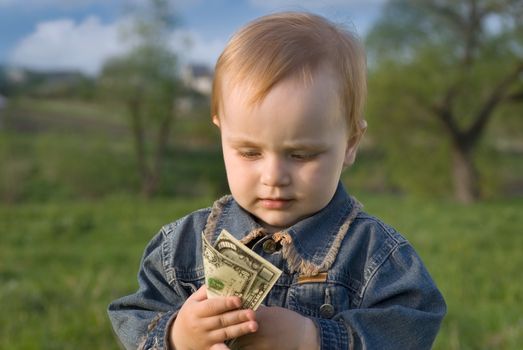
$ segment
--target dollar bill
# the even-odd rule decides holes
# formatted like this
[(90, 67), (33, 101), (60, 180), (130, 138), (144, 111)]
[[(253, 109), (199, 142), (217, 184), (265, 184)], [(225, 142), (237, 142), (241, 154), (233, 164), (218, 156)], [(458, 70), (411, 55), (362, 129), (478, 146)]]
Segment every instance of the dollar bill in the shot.
[(268, 261), (251, 250), (225, 230), (222, 230), (215, 243), (214, 248), (202, 235), (203, 245), (203, 254), (205, 274), (205, 279), (209, 297), (235, 295), (241, 298), (243, 308), (257, 309), (281, 275), (281, 271)]
[(205, 274), (205, 280), (207, 288), (207, 293), (208, 297), (221, 296), (229, 296), (234, 295), (241, 298), (248, 293), (249, 288), (255, 280), (255, 271), (248, 268), (233, 261), (216, 250), (202, 235), (203, 245), (203, 258)]

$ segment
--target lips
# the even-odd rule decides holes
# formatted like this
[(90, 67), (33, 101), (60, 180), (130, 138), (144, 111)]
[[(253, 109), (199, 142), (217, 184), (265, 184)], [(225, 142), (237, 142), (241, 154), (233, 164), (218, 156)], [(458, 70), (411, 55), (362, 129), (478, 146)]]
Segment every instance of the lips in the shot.
[(274, 209), (278, 210), (285, 209), (291, 205), (292, 199), (278, 198), (261, 198), (260, 200), (262, 207), (266, 208), (267, 209)]

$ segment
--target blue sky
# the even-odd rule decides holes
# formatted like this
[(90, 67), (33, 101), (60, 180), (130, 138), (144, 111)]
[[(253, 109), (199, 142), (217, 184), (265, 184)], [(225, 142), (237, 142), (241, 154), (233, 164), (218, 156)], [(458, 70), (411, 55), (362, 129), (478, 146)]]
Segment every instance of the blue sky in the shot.
[[(96, 74), (105, 60), (111, 56), (123, 53), (128, 48), (120, 39), (120, 29), (126, 18), (124, 8), (130, 3), (147, 1), (145, 0), (0, 0), (0, 64), (5, 64), (43, 70), (75, 69), (90, 74)], [(198, 62), (212, 66), (229, 38), (238, 28), (254, 18), (273, 12), (285, 10), (305, 10), (323, 15), (336, 22), (340, 22), (350, 27), (354, 27), (362, 37), (378, 17), (384, 0), (235, 0), (172, 0), (174, 6), (180, 19), (180, 25), (173, 31), (170, 42), (172, 47), (178, 52), (184, 62)], [(187, 40), (192, 43), (188, 48), (185, 44)]]

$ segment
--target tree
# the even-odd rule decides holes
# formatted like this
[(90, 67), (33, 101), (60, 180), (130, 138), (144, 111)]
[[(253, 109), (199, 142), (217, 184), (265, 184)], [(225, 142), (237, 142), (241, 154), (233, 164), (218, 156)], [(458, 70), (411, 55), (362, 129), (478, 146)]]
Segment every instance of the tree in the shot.
[[(523, 100), (523, 3), (519, 0), (391, 0), (384, 8), (384, 13), (367, 38), (369, 50), (371, 96), (378, 95), (371, 104), (370, 113), (395, 117), (399, 125), (408, 125), (410, 138), (417, 139), (418, 143), (432, 144), (440, 142), (442, 137), (448, 141), (451, 158), (452, 180), (455, 197), (462, 202), (472, 202), (481, 196), (478, 170), (474, 162), (474, 155), (487, 127), (501, 104)], [(389, 131), (392, 123), (387, 123)]]
[(142, 194), (147, 197), (153, 195), (158, 187), (167, 149), (170, 134), (174, 120), (174, 100), (180, 89), (180, 85), (176, 72), (177, 62), (176, 55), (168, 48), (168, 39), (170, 31), (175, 24), (173, 12), (167, 0), (149, 0), (145, 8), (133, 8), (134, 20), (130, 27), (126, 28), (126, 39), (132, 43), (133, 47), (127, 54), (108, 60), (102, 70), (99, 81), (103, 88), (104, 94), (124, 105), (128, 113), (130, 129), (132, 133)]

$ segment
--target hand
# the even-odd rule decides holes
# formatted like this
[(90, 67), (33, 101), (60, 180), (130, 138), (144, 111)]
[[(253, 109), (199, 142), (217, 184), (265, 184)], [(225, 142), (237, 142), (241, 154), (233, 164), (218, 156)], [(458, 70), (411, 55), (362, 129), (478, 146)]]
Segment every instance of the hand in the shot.
[(225, 340), (231, 339), (257, 331), (258, 326), (255, 317), (254, 311), (249, 309), (239, 309), (241, 305), (241, 300), (237, 297), (220, 297), (208, 299), (207, 294), (206, 287), (204, 285), (188, 298), (179, 311), (170, 331), (170, 344), (177, 350), (190, 350), (211, 349), (215, 350), (228, 348), (224, 343)]
[(293, 349), (304, 349), (319, 349), (318, 334), (317, 329), (312, 320), (293, 311), (279, 307), (265, 307), (261, 306), (256, 312), (256, 319), (259, 327), (257, 332), (240, 337), (235, 341), (234, 346), (243, 350), (254, 349), (258, 350)]

